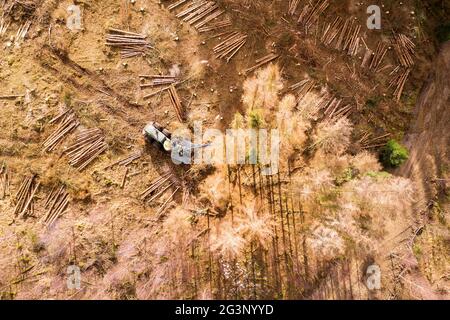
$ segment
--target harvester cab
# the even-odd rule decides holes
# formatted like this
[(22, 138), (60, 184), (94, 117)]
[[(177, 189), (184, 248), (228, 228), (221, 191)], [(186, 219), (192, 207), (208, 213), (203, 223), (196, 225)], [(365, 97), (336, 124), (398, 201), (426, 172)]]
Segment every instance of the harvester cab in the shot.
[(156, 122), (151, 122), (144, 127), (143, 133), (147, 141), (150, 143), (159, 145), (165, 152), (170, 153), (172, 159), (175, 164), (192, 164), (192, 152), (194, 149), (198, 149), (207, 147), (211, 144), (194, 144), (189, 140), (185, 138), (179, 137), (172, 137), (172, 134), (166, 129)]

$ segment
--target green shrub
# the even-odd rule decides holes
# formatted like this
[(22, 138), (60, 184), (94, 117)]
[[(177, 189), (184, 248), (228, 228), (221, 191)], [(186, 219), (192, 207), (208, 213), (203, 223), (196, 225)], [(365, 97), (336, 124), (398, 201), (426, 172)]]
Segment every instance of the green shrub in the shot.
[(395, 168), (400, 166), (408, 159), (409, 155), (408, 150), (398, 142), (394, 140), (390, 140), (383, 149), (381, 153), (381, 160), (385, 167), (391, 167)]

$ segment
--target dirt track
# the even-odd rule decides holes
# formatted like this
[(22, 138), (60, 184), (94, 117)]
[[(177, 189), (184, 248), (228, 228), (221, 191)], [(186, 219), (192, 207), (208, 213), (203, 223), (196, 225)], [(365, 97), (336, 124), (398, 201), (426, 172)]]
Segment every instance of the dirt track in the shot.
[[(418, 258), (418, 263), (410, 252), (408, 259), (412, 259), (412, 271), (407, 277), (413, 283), (421, 283), (415, 289), (415, 294), (424, 299), (446, 298), (434, 292), (438, 287), (449, 286), (437, 278), (425, 280), (424, 268), (438, 269), (442, 266), (427, 262), (435, 258), (433, 253), (438, 245), (433, 240), (437, 237), (448, 240), (449, 234), (448, 230), (433, 219), (432, 212), (438, 207), (446, 222), (449, 217), (449, 211), (448, 200), (442, 199), (448, 187), (448, 175), (450, 140), (450, 133), (448, 126), (450, 119), (450, 42), (446, 42), (442, 48), (427, 82), (422, 91), (416, 107), (416, 119), (411, 128), (410, 133), (406, 135), (405, 142), (409, 149), (411, 154), (407, 163), (400, 169), (398, 173), (413, 180), (418, 189), (416, 208), (417, 212), (429, 213), (416, 218), (423, 225), (425, 230), (416, 241), (415, 246), (423, 245), (427, 254)], [(444, 262), (443, 271), (447, 268)]]

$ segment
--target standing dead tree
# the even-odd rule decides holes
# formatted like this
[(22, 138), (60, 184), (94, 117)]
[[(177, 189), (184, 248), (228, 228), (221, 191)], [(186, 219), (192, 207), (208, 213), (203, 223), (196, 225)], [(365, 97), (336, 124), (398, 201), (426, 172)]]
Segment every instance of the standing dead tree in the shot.
[(52, 189), (45, 202), (44, 206), (47, 211), (46, 215), (43, 218), (43, 222), (49, 227), (64, 213), (67, 208), (69, 204), (69, 196), (64, 186), (60, 186), (62, 187), (56, 188), (56, 187)]
[(101, 154), (108, 149), (108, 145), (106, 144), (104, 136), (101, 129), (86, 129), (78, 134), (76, 139), (74, 143), (67, 148), (64, 152), (69, 158), (69, 164), (81, 171), (84, 169), (92, 162)]
[(40, 182), (36, 183), (36, 175), (32, 175), (24, 178), (18, 191), (14, 198), (14, 201), (16, 205), (15, 208), (14, 213), (16, 217), (26, 218), (26, 217), (34, 215), (34, 198), (39, 188)]
[(73, 111), (69, 109), (65, 111), (50, 121), (50, 124), (60, 121), (59, 127), (46, 139), (43, 144), (43, 151), (48, 152), (53, 151), (71, 132), (77, 128), (80, 124), (75, 115)]

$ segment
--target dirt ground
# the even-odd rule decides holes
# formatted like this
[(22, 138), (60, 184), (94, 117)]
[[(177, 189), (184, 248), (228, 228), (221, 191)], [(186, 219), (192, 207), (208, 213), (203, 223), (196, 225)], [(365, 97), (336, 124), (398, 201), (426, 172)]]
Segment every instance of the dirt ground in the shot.
[[(392, 222), (386, 239), (411, 226), (421, 232), (413, 241), (413, 263), (406, 280), (427, 288), (425, 293), (415, 292), (414, 298), (448, 297), (448, 203), (448, 98), (448, 47), (434, 63), (438, 48), (431, 31), (436, 24), (425, 17), (426, 5), (420, 5), (415, 13), (416, 1), (404, 1), (399, 9), (396, 1), (383, 1), (386, 27), (379, 31), (363, 30), (367, 46), (374, 49), (380, 39), (388, 39), (393, 31), (413, 35), (416, 43), (416, 64), (400, 101), (395, 101), (386, 86), (396, 62), (393, 50), (388, 51), (385, 62), (386, 69), (375, 74), (360, 67), (364, 48), (362, 43), (356, 56), (350, 57), (318, 43), (317, 38), (300, 30), (294, 18), (287, 14), (287, 1), (217, 1), (234, 23), (231, 29), (246, 33), (249, 38), (244, 48), (228, 63), (214, 57), (213, 48), (223, 38), (215, 33), (200, 34), (165, 8), (174, 1), (75, 1), (82, 9), (82, 30), (74, 33), (66, 27), (67, 8), (73, 1), (41, 0), (30, 13), (17, 11), (7, 33), (0, 37), (0, 96), (15, 95), (20, 97), (0, 100), (0, 164), (6, 162), (11, 173), (11, 194), (0, 201), (0, 264), (4, 266), (0, 272), (0, 298), (117, 299), (173, 298), (164, 282), (164, 257), (153, 246), (165, 231), (162, 223), (154, 218), (163, 200), (149, 205), (142, 202), (140, 196), (150, 182), (168, 170), (174, 173), (177, 184), (187, 185), (192, 199), (189, 208), (204, 209), (204, 202), (198, 188), (212, 171), (204, 168), (193, 171), (173, 164), (166, 154), (147, 145), (142, 136), (142, 128), (150, 121), (157, 121), (171, 130), (202, 120), (204, 127), (224, 129), (229, 128), (236, 112), (246, 113), (241, 100), (246, 69), (254, 65), (258, 59), (274, 51), (281, 56), (278, 60), (286, 88), (306, 78), (316, 81), (316, 90), (325, 89), (343, 98), (344, 103), (354, 105), (350, 118), (354, 126), (351, 153), (355, 154), (362, 149), (358, 142), (366, 132), (375, 137), (389, 134), (400, 141), (404, 138), (411, 151), (411, 159), (398, 174), (412, 178), (419, 187), (421, 196), (415, 209), (405, 220)], [(55, 127), (48, 122), (69, 106), (75, 111), (81, 123), (77, 130), (96, 127), (103, 130), (109, 149), (82, 173), (69, 166), (61, 151), (74, 140), (73, 134), (53, 153), (42, 152), (42, 144)], [(167, 74), (175, 68), (180, 70), (183, 81), (177, 88), (186, 111), (186, 124), (179, 124), (168, 94), (160, 93), (148, 100), (143, 97), (153, 89), (140, 89), (140, 74)], [(154, 48), (141, 57), (122, 60), (118, 51), (105, 45), (106, 30), (111, 27), (147, 34)], [(41, 182), (34, 216), (22, 221), (14, 216), (13, 198), (24, 176), (32, 173), (38, 175)], [(45, 212), (43, 202), (52, 188), (59, 183), (66, 184), (71, 200), (69, 209), (52, 228), (46, 228), (38, 222)], [(347, 0), (329, 7), (326, 16), (327, 21), (338, 15), (353, 16), (363, 25), (368, 15), (358, 1)], [(66, 269), (68, 264), (78, 264), (83, 270), (83, 283), (89, 290), (66, 291)], [(142, 151), (144, 155), (130, 166), (130, 175), (122, 189), (125, 168), (107, 166), (134, 151)], [(26, 20), (33, 21), (23, 43), (16, 43), (12, 37)], [(200, 233), (209, 222), (203, 217), (191, 232)], [(437, 214), (423, 219), (416, 214), (425, 207)], [(183, 196), (177, 194), (174, 205), (184, 206)], [(398, 243), (390, 241), (385, 250), (389, 251)], [(427, 82), (431, 65), (435, 72)], [(438, 221), (442, 215), (447, 221), (444, 225)], [(383, 291), (381, 298), (389, 297), (391, 293)]]

